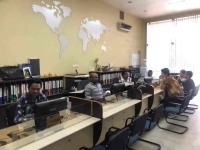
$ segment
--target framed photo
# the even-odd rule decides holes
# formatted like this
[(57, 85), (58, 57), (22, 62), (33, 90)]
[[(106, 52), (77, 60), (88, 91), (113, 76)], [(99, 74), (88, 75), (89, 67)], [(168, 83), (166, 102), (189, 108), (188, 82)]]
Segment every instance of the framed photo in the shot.
[(33, 76), (31, 74), (30, 67), (27, 67), (23, 68), (24, 77), (27, 78), (31, 78)]

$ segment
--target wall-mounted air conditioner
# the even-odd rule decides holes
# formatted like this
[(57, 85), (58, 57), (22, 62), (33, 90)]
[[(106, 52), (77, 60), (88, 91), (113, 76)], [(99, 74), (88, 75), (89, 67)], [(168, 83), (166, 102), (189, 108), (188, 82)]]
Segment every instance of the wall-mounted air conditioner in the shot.
[(121, 30), (128, 32), (130, 32), (132, 28), (133, 27), (129, 25), (124, 23), (119, 22), (118, 25), (118, 29)]

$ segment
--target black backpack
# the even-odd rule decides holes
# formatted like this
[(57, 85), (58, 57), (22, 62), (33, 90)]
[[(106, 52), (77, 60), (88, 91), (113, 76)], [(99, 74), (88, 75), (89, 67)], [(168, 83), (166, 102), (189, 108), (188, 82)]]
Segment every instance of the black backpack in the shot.
[(2, 80), (11, 80), (18, 79), (22, 79), (24, 78), (23, 71), (23, 70), (16, 66), (8, 66), (4, 67), (0, 67), (0, 78), (2, 78)]

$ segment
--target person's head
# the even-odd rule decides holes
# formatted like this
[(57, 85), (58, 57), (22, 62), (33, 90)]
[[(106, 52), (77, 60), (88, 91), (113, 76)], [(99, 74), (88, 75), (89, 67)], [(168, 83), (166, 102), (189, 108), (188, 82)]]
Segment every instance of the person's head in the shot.
[(181, 78), (185, 77), (185, 73), (186, 71), (185, 70), (181, 70), (180, 72), (180, 76)]
[(98, 75), (95, 73), (91, 73), (90, 76), (90, 81), (93, 83), (98, 83)]
[(122, 73), (122, 77), (127, 80), (128, 78), (128, 72), (127, 71), (123, 71)]
[(29, 81), (28, 84), (29, 93), (34, 99), (40, 92), (41, 87), (42, 89), (42, 82), (38, 79), (33, 79)]
[(191, 71), (186, 71), (185, 74), (185, 78), (188, 79), (192, 78), (193, 74), (193, 72)]
[(171, 75), (170, 74), (170, 72), (168, 68), (165, 68), (161, 70), (161, 76), (164, 77)]
[(152, 77), (153, 73), (152, 69), (151, 71), (150, 69), (148, 72), (148, 77)]

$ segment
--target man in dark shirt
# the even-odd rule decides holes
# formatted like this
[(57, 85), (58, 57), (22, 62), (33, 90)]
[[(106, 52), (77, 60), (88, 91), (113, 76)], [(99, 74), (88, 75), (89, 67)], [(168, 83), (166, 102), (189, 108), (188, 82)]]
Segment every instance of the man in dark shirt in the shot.
[(186, 81), (182, 83), (184, 90), (184, 92), (189, 92), (192, 88), (194, 91), (195, 87), (195, 84), (193, 80), (191, 79), (193, 75), (194, 74), (190, 71), (186, 71), (185, 74)]
[(15, 114), (14, 121), (16, 124), (23, 122), (28, 121), (34, 118), (35, 108), (35, 104), (40, 102), (47, 101), (47, 99), (45, 95), (40, 92), (42, 85), (41, 81), (36, 79), (29, 81), (28, 86), (29, 92), (24, 95), (18, 100), (18, 104), (16, 108)]

